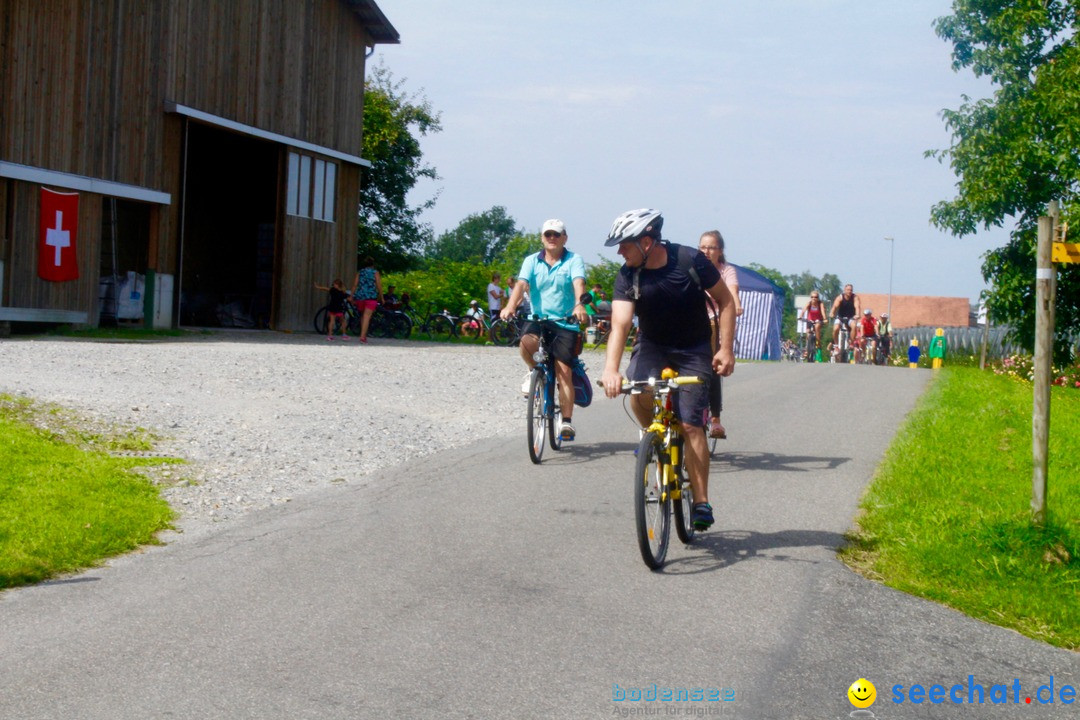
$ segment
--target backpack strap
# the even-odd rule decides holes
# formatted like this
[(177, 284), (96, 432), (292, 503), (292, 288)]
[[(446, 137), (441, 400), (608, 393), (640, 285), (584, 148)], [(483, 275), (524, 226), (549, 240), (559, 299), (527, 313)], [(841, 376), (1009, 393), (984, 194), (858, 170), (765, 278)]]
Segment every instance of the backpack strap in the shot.
[[(677, 259), (677, 267), (689, 275), (699, 290), (704, 291), (699, 274), (693, 266), (696, 251), (689, 247), (678, 244)], [(634, 269), (633, 278), (633, 282), (631, 294), (631, 299), (637, 301), (640, 297), (640, 273), (642, 268), (639, 267)], [(670, 253), (672, 246), (670, 242), (663, 241), (666, 248)]]

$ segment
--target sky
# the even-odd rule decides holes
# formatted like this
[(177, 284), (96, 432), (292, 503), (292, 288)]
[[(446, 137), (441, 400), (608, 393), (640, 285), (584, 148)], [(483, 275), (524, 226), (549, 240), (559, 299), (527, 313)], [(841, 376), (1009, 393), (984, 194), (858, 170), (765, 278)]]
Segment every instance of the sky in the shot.
[(725, 238), (728, 260), (737, 264), (758, 263), (787, 274), (832, 273), (862, 292), (897, 294), (977, 298), (982, 288), (982, 254), (1006, 243), (1011, 224), (960, 239), (937, 229), (928, 221), (933, 204), (955, 197), (957, 179), (948, 166), (924, 157), (924, 150), (947, 148), (951, 139), (940, 111), (960, 107), (963, 95), (987, 97), (993, 88), (967, 71), (951, 69), (951, 46), (933, 32), (932, 21), (951, 12), (950, 0), (651, 0), (553, 0), (541, 3), (515, 0), (378, 0), (378, 5), (400, 34), (400, 45), (377, 45), (368, 65), (384, 63), (407, 93), (425, 98), (441, 116), (442, 131), (421, 139), (425, 161), (437, 169), (440, 180), (420, 183), (411, 197), (414, 205), (438, 193), (436, 205), (421, 217), (439, 235), (468, 216), (501, 204), (526, 232), (538, 232), (544, 220), (556, 216), (567, 224), (568, 246), (590, 263), (619, 258), (602, 244), (616, 215), (646, 206), (663, 211), (665, 239), (695, 245), (702, 232), (718, 228)]

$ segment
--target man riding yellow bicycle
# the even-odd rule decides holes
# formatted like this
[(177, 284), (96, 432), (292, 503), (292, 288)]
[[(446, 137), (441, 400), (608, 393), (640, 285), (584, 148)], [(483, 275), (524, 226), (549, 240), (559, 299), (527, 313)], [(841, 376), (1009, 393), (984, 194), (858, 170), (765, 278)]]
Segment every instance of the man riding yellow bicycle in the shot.
[[(733, 341), (735, 333), (735, 303), (714, 265), (696, 249), (660, 241), (663, 216), (658, 210), (644, 209), (623, 213), (614, 222), (605, 246), (616, 246), (625, 263), (616, 279), (612, 309), (612, 329), (601, 383), (609, 399), (622, 393), (621, 357), (634, 315), (638, 315), (640, 331), (626, 374), (637, 381), (660, 377), (663, 369), (669, 366), (685, 376), (706, 377), (713, 370), (726, 377), (734, 371)], [(709, 455), (703, 424), (709, 397), (705, 385), (694, 384), (681, 389), (674, 405), (685, 437), (685, 460), (694, 499), (693, 526), (702, 531), (715, 522), (708, 496)], [(631, 396), (632, 409), (642, 429), (649, 427), (653, 417), (652, 393)], [(711, 347), (711, 333), (705, 298), (706, 291), (720, 307), (720, 349), (713, 355)]]

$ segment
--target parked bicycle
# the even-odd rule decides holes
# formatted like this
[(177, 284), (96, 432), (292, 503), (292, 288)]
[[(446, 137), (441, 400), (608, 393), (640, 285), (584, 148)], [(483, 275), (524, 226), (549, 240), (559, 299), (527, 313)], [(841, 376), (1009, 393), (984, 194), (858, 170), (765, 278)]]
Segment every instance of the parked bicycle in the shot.
[(483, 311), (472, 310), (472, 314), (468, 313), (458, 318), (458, 335), (466, 339), (476, 340), (482, 337), (487, 338), (491, 329), (492, 324), (488, 316)]
[(514, 346), (519, 344), (523, 328), (527, 320), (527, 315), (522, 312), (509, 319), (499, 318), (492, 323), (488, 334), (492, 344), (499, 346)]
[(672, 508), (674, 504), (676, 532), (684, 544), (691, 543), (696, 532), (692, 522), (693, 494), (685, 468), (684, 451), (685, 440), (681, 424), (674, 413), (671, 393), (684, 385), (703, 383), (699, 377), (678, 377), (676, 372), (669, 368), (663, 370), (661, 379), (651, 378), (647, 380), (624, 382), (622, 393), (632, 395), (652, 390), (654, 406), (652, 422), (643, 433), (638, 447), (634, 474), (635, 518), (638, 543), (643, 560), (651, 569), (659, 569), (665, 562), (669, 542)]
[[(379, 304), (371, 317), (368, 330), (369, 335), (377, 337), (403, 339), (409, 338), (412, 328), (412, 322), (404, 312), (397, 310), (390, 310)], [(362, 313), (351, 300), (345, 303), (346, 326), (347, 332), (355, 336), (359, 337), (361, 331)], [(317, 311), (313, 321), (315, 331), (322, 334), (327, 334), (328, 326), (328, 306), (324, 306)]]
[(439, 312), (434, 312), (429, 314), (425, 323), (424, 327), (429, 339), (440, 339), (449, 340), (458, 337), (458, 317), (450, 314), (448, 310), (444, 309)]
[(527, 415), (527, 437), (530, 460), (535, 464), (541, 464), (546, 440), (554, 451), (561, 450), (562, 440), (560, 432), (562, 417), (558, 393), (556, 388), (555, 357), (548, 349), (558, 322), (578, 322), (573, 316), (561, 317), (545, 317), (533, 316), (529, 319), (540, 327), (538, 350), (532, 355), (536, 363), (530, 374)]

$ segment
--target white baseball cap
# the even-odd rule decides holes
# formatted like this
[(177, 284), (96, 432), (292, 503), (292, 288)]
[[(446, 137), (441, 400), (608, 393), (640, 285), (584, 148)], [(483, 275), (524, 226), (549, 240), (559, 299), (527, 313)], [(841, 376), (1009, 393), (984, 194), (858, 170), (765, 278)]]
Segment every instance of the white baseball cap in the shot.
[(562, 235), (566, 233), (565, 224), (560, 219), (549, 219), (544, 222), (541, 232), (541, 234), (550, 230), (555, 231)]

